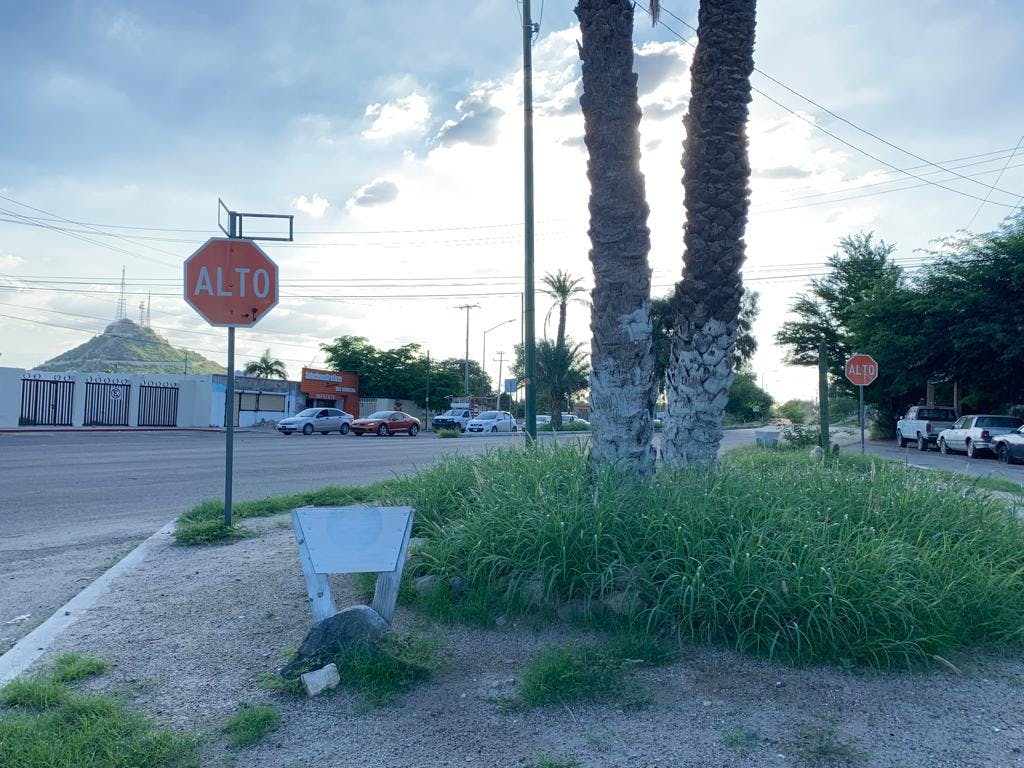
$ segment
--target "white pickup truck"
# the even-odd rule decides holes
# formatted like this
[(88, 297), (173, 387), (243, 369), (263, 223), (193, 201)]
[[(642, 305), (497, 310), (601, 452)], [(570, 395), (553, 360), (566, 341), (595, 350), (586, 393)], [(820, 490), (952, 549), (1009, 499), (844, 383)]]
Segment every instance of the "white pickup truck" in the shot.
[(918, 450), (926, 451), (937, 442), (938, 436), (941, 431), (951, 426), (958, 418), (956, 412), (952, 407), (934, 406), (911, 406), (904, 417), (897, 422), (896, 440), (900, 448), (905, 447), (908, 442), (915, 442)]

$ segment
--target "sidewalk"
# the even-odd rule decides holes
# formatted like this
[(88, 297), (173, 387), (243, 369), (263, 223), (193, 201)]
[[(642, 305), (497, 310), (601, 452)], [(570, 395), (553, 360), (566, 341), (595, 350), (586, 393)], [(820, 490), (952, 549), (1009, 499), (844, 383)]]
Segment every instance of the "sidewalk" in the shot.
[[(396, 630), (435, 637), (443, 649), (444, 665), (427, 681), (393, 703), (366, 711), (359, 696), (343, 690), (312, 700), (288, 697), (259, 688), (258, 676), (275, 670), (308, 630), (312, 620), (287, 516), (247, 522), (259, 535), (228, 546), (188, 548), (167, 544), (153, 548), (143, 562), (118, 578), (90, 609), (55, 642), (37, 666), (61, 651), (76, 650), (110, 660), (113, 669), (89, 685), (119, 696), (164, 724), (213, 734), (203, 747), (203, 765), (290, 766), (528, 766), (540, 759), (577, 760), (585, 767), (807, 765), (811, 733), (863, 756), (857, 765), (912, 768), (1024, 766), (1024, 708), (1020, 696), (1024, 667), (1022, 660), (970, 653), (952, 660), (964, 673), (963, 677), (941, 669), (924, 674), (845, 673), (831, 668), (795, 669), (713, 648), (687, 648), (680, 662), (635, 673), (650, 702), (628, 710), (592, 704), (530, 710), (508, 709), (494, 700), (515, 695), (515, 682), (532, 656), (544, 647), (587, 636), (561, 625), (524, 626), (514, 622), (490, 629), (437, 625), (400, 606), (395, 619)], [(282, 727), (258, 745), (241, 751), (228, 747), (216, 730), (242, 703), (267, 703), (281, 709)], [(334, 577), (332, 586), (339, 608), (356, 602), (350, 577)], [(753, 743), (738, 749), (733, 734), (753, 734)]]

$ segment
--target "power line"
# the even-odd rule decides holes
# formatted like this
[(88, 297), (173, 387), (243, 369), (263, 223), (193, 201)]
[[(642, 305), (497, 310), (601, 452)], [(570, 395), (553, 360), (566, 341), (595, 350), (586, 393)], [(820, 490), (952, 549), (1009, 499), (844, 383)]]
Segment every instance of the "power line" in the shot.
[[(994, 184), (998, 184), (1004, 173), (1007, 169), (1011, 160), (1017, 153), (1024, 139), (1024, 135), (1022, 135), (1012, 153), (1006, 160)], [(965, 229), (969, 230), (975, 219), (981, 211), (988, 200), (989, 194), (986, 194), (985, 201), (981, 202), (970, 219)]]
[[(959, 174), (945, 167), (918, 155), (892, 142), (836, 113), (808, 96), (787, 85), (758, 67), (754, 65), (754, 71), (789, 92), (843, 123), (868, 136), (926, 165), (951, 173), (960, 178), (986, 187), (990, 193), (994, 190), (1017, 198), (1018, 193), (1013, 192), (986, 185), (974, 179)], [(696, 34), (698, 30), (687, 22), (662, 5), (660, 10), (691, 30)], [(797, 113), (787, 107), (782, 107), (796, 115)], [(768, 95), (753, 89), (762, 95)], [(684, 41), (694, 47), (689, 41)]]
[[(929, 180), (908, 170), (899, 167), (848, 141), (797, 111), (789, 107), (751, 84), (751, 90), (760, 95), (795, 117), (857, 152), (887, 167), (924, 183), (973, 199), (983, 201), (982, 197)], [(686, 44), (694, 48), (697, 46), (679, 32), (659, 18), (656, 22), (664, 27)], [(882, 139), (880, 140), (921, 161), (927, 165), (951, 172), (946, 169), (919, 156)], [(1016, 196), (1016, 193), (990, 187), (974, 179), (967, 179), (992, 190)], [(1003, 202), (990, 201), (995, 205), (1011, 208), (1017, 207)], [(663, 10), (677, 20), (681, 20), (662, 6)], [(794, 91), (792, 92), (811, 103), (816, 103)], [(648, 9), (641, 3), (636, 6), (649, 13)], [(868, 135), (875, 135), (854, 125)], [(681, 22), (691, 29), (696, 30), (685, 22)], [(845, 118), (838, 118), (852, 125)], [(787, 90), (792, 91), (789, 87), (782, 85)], [(955, 172), (952, 172), (956, 176), (961, 176)], [(824, 111), (829, 111), (821, 106)], [(758, 70), (762, 74), (766, 74)]]

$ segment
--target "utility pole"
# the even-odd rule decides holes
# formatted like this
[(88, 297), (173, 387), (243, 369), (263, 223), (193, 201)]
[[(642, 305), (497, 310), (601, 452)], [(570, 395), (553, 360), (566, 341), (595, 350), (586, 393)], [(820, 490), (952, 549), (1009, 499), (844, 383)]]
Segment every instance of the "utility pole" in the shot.
[(819, 414), (820, 430), (819, 445), (826, 454), (831, 450), (830, 437), (830, 422), (828, 391), (828, 363), (826, 345), (822, 340), (819, 344)]
[(504, 355), (504, 351), (498, 351), (496, 361), (499, 362), (498, 377), (498, 395), (497, 410), (501, 410), (500, 408), (503, 391), (502, 373), (503, 367)]
[(534, 262), (534, 192), (533, 159), (532, 50), (533, 37), (540, 29), (532, 20), (530, 0), (522, 0), (524, 111), (524, 210), (525, 232), (524, 308), (525, 406), (525, 429), (529, 438), (536, 439), (536, 362), (535, 329)]
[(466, 328), (465, 351), (464, 374), (464, 384), (465, 394), (468, 398), (470, 394), (469, 383), (469, 352), (470, 310), (474, 308), (479, 308), (479, 304), (464, 304), (456, 307), (456, 309), (464, 309), (466, 312)]
[[(498, 328), (510, 323), (515, 322), (516, 318), (511, 318), (483, 331), (483, 345), (481, 361), (481, 365), (482, 371), (486, 372), (486, 338), (488, 333)], [(500, 383), (500, 374), (499, 376), (499, 385)]]
[(426, 354), (426, 388), (425, 403), (426, 419), (428, 428), (432, 426), (432, 420), (430, 410), (430, 351), (428, 350)]

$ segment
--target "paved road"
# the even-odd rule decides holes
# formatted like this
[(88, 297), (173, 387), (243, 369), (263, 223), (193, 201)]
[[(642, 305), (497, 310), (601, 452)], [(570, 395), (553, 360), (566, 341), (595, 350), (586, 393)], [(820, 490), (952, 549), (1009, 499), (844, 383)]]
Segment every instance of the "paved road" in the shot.
[[(868, 452), (917, 467), (952, 471), (978, 477), (989, 476), (1001, 478), (1024, 485), (1024, 465), (1005, 465), (989, 455), (971, 460), (962, 454), (941, 455), (936, 449), (921, 453), (913, 447), (899, 448), (892, 442), (869, 441), (865, 446)], [(859, 451), (859, 443), (843, 449), (852, 453)]]
[[(224, 439), (221, 433), (190, 432), (0, 433), (0, 622), (0, 654), (144, 538), (196, 502), (222, 496)], [(521, 444), (521, 436), (501, 435), (445, 440), (424, 433), (417, 437), (289, 436), (257, 431), (239, 433), (236, 438), (234, 495), (238, 501), (296, 492), (332, 484), (357, 485), (417, 471), (445, 455), (480, 453), (496, 446)], [(728, 431), (723, 448), (752, 443), (750, 430)], [(6, 623), (26, 613), (30, 618), (13, 624)]]

